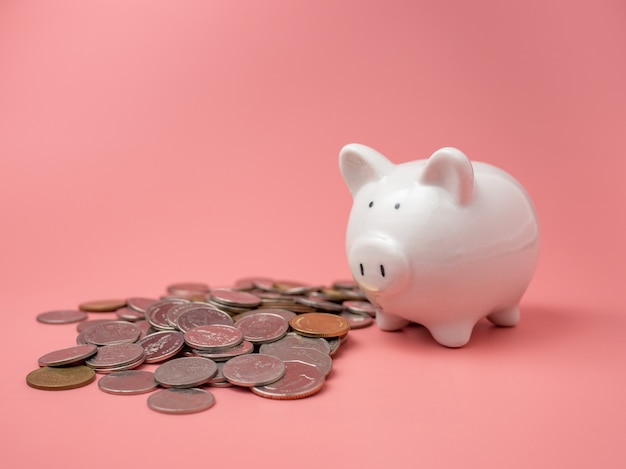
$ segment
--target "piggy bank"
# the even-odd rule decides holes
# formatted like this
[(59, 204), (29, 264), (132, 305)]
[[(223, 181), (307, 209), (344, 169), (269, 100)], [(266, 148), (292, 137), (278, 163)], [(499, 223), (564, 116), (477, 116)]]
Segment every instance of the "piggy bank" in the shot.
[(427, 159), (395, 164), (373, 149), (359, 144), (348, 144), (340, 152), (340, 170), (354, 200), (347, 227), (346, 250), (352, 276), (367, 298), (376, 308), (376, 323), (383, 330), (399, 330), (411, 322), (422, 324), (439, 344), (449, 347), (461, 347), (468, 342), (476, 323), (484, 317), (497, 326), (514, 326), (520, 318), (519, 303), (532, 278), (538, 260), (539, 242), (539, 226), (533, 204), (523, 187), (508, 173), (489, 164), (470, 161), (460, 150), (449, 147), (438, 150)]

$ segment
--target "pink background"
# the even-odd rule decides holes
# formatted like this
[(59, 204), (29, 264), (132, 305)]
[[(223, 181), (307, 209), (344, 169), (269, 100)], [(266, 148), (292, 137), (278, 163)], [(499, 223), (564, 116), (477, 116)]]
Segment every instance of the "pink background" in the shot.
[[(3, 425), (2, 460), (28, 467), (76, 468), (225, 466), (458, 467), (624, 467), (626, 463), (626, 324), (624, 305), (625, 260), (626, 6), (620, 1), (274, 1), (5, 1), (0, 2), (0, 279), (4, 308), (1, 348), (4, 366), (0, 404)], [(24, 378), (44, 353), (74, 344), (75, 325), (53, 326), (36, 323), (36, 314), (99, 298), (161, 295), (170, 282), (203, 280), (213, 286), (230, 286), (237, 278), (254, 275), (324, 284), (349, 277), (344, 250), (344, 230), (352, 201), (338, 171), (338, 150), (350, 141), (368, 144), (397, 162), (426, 157), (442, 145), (460, 147), (470, 158), (496, 164), (519, 178), (534, 199), (542, 226), (542, 251), (538, 271), (524, 299), (520, 326), (505, 331), (480, 322), (468, 347), (454, 350), (437, 346), (422, 328), (387, 334), (375, 328), (352, 331), (324, 391), (314, 397), (289, 403), (262, 399), (244, 390), (215, 389), (216, 407), (194, 416), (168, 416), (149, 411), (144, 396), (116, 397), (100, 392), (95, 385), (61, 393), (29, 389)]]

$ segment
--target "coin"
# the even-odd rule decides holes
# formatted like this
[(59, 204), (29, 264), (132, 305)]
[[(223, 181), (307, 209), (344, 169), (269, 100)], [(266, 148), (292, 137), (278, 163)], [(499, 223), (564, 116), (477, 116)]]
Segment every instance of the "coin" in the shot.
[(354, 313), (364, 313), (369, 315), (375, 318), (376, 310), (373, 304), (368, 301), (353, 300), (343, 301), (343, 306), (345, 307), (346, 311)]
[(84, 345), (79, 345), (65, 348), (50, 352), (40, 357), (38, 362), (40, 366), (61, 366), (73, 364), (80, 362), (91, 356), (97, 352), (97, 346), (92, 344), (88, 344)]
[(241, 343), (235, 346), (217, 351), (212, 351), (193, 349), (192, 351), (193, 355), (212, 359), (217, 362), (225, 361), (236, 356), (252, 353), (254, 349), (254, 345), (250, 342), (244, 339)]
[(289, 295), (299, 295), (306, 294), (313, 291), (318, 290), (323, 287), (317, 285), (311, 285), (300, 282), (283, 280), (274, 282), (274, 288), (278, 291), (284, 294)]
[(246, 387), (259, 386), (271, 383), (281, 378), (285, 373), (285, 365), (281, 359), (273, 356), (261, 354), (248, 354), (232, 358), (224, 364), (222, 371), (227, 381), (234, 385)]
[(251, 388), (252, 392), (262, 397), (281, 400), (296, 399), (308, 397), (320, 391), (324, 385), (325, 381), (324, 375), (316, 366), (306, 363), (297, 361), (285, 362), (285, 374), (282, 378), (275, 382), (264, 386), (256, 386)]
[(162, 300), (149, 306), (146, 310), (145, 315), (146, 319), (153, 328), (160, 330), (173, 330), (174, 326), (170, 324), (166, 317), (169, 310), (181, 304), (181, 301), (177, 299), (169, 299), (167, 300)]
[(139, 312), (145, 313), (147, 308), (153, 304), (158, 302), (159, 300), (151, 298), (135, 297), (126, 299), (127, 307)]
[(140, 370), (125, 370), (111, 373), (102, 377), (98, 382), (99, 389), (108, 393), (122, 395), (134, 395), (149, 392), (157, 388), (158, 384), (155, 380), (152, 372)]
[(88, 318), (87, 313), (83, 311), (69, 310), (57, 310), (41, 313), (36, 317), (37, 321), (48, 324), (64, 324), (82, 321)]
[(332, 283), (332, 288), (340, 290), (355, 290), (359, 288), (357, 283), (353, 280), (337, 280)]
[(303, 335), (313, 337), (339, 337), (348, 333), (350, 327), (348, 321), (344, 318), (335, 314), (325, 313), (306, 313), (293, 318), (290, 322), (291, 327), (297, 332)]
[(149, 408), (156, 411), (169, 414), (187, 414), (199, 412), (209, 409), (215, 404), (215, 400), (214, 396), (211, 392), (196, 388), (182, 389), (171, 388), (157, 391), (149, 396), (147, 402)]
[(176, 355), (183, 347), (185, 343), (183, 334), (177, 331), (160, 331), (142, 338), (136, 343), (144, 349), (146, 363), (155, 363), (164, 361)]
[(331, 349), (328, 339), (320, 338), (306, 337), (293, 332), (289, 332), (284, 337), (277, 341), (270, 343), (262, 344), (259, 349), (260, 354), (261, 353), (273, 355), (270, 351), (276, 348), (291, 348), (295, 347), (306, 348), (313, 348), (323, 353), (330, 355)]
[(233, 325), (233, 319), (226, 313), (208, 305), (204, 305), (191, 309), (187, 310), (181, 313), (176, 320), (178, 329), (183, 333), (195, 327), (203, 325)]
[(345, 311), (339, 314), (348, 321), (350, 325), (350, 329), (357, 329), (367, 327), (373, 324), (374, 318), (366, 313), (359, 313), (352, 311)]
[(328, 312), (341, 312), (345, 309), (342, 305), (329, 301), (319, 297), (311, 296), (309, 297), (300, 297), (296, 298), (296, 302), (308, 306), (315, 308), (317, 310)]
[(217, 289), (210, 292), (209, 300), (223, 305), (247, 308), (253, 308), (261, 304), (261, 299), (257, 296), (248, 292), (228, 289)]
[(167, 292), (171, 295), (179, 296), (183, 297), (187, 297), (199, 294), (204, 294), (209, 292), (209, 287), (206, 283), (196, 282), (182, 282), (167, 286)]
[(311, 364), (315, 366), (326, 376), (331, 372), (333, 361), (329, 355), (311, 348), (303, 348), (294, 347), (290, 348), (276, 348), (268, 352), (264, 352), (281, 359), (283, 362), (295, 361), (299, 361)]
[(86, 360), (86, 365), (97, 370), (105, 370), (111, 368), (117, 368), (136, 363), (141, 360), (145, 359), (143, 346), (133, 343), (116, 343), (98, 348), (97, 353)]
[(214, 324), (212, 325), (204, 325), (195, 327), (190, 329), (184, 333), (184, 340), (189, 346), (195, 349), (213, 351), (218, 351), (235, 346), (241, 343), (244, 337), (242, 331), (235, 327), (227, 325)]
[(113, 322), (102, 323), (94, 326), (84, 331), (84, 340), (88, 343), (99, 345), (108, 345), (122, 343), (131, 343), (137, 341), (141, 334), (141, 328), (135, 324), (123, 321), (111, 321)]
[(95, 378), (95, 371), (86, 366), (80, 365), (79, 366), (63, 367), (42, 367), (29, 373), (26, 378), (27, 384), (31, 387), (43, 390), (63, 390), (72, 389), (84, 386), (92, 382)]
[(116, 315), (119, 320), (129, 321), (133, 322), (145, 319), (145, 313), (136, 310), (128, 307), (124, 307), (117, 310)]
[(103, 300), (97, 300), (81, 303), (78, 308), (83, 311), (90, 312), (113, 312), (127, 305), (125, 299), (105, 299)]
[(155, 379), (162, 387), (189, 388), (199, 386), (209, 381), (217, 373), (217, 364), (210, 359), (201, 357), (183, 357), (173, 359), (162, 364), (155, 370)]
[(79, 333), (84, 331), (89, 328), (96, 325), (108, 322), (112, 322), (116, 320), (117, 319), (90, 319), (83, 321), (79, 322), (76, 329)]
[(284, 317), (271, 313), (264, 313), (260, 312), (255, 314), (247, 316), (235, 322), (235, 326), (242, 332), (245, 339), (253, 343), (263, 343), (276, 341), (284, 336), (287, 332), (289, 328), (289, 323)]

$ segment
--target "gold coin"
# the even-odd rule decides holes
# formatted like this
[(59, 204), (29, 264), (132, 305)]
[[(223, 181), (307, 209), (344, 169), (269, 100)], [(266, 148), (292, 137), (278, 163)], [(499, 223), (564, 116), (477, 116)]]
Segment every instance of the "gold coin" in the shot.
[(27, 375), (26, 380), (28, 385), (34, 388), (44, 390), (63, 390), (72, 389), (84, 386), (94, 381), (96, 375), (94, 370), (86, 366), (61, 367), (42, 367), (31, 372)]
[(338, 337), (345, 336), (348, 332), (350, 328), (349, 322), (344, 318), (335, 314), (325, 313), (304, 313), (292, 318), (289, 323), (293, 329), (300, 334), (311, 337)]
[(104, 300), (98, 300), (81, 303), (79, 306), (80, 311), (93, 312), (112, 312), (117, 310), (127, 305), (126, 299), (106, 299)]

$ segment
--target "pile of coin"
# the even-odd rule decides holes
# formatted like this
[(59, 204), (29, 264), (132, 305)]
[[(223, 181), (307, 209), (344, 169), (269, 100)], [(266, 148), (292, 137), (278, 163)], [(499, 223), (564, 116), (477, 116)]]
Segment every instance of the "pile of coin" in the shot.
[[(372, 325), (375, 310), (353, 281), (336, 281), (329, 287), (263, 278), (245, 278), (237, 281), (232, 287), (212, 289), (205, 283), (179, 283), (168, 286), (164, 295), (157, 299), (137, 297), (83, 302), (74, 310), (48, 311), (37, 316), (38, 321), (50, 324), (78, 323), (76, 345), (53, 351), (39, 358), (39, 367), (27, 375), (27, 384), (36, 389), (57, 390), (77, 388), (93, 382), (98, 374), (103, 375), (98, 381), (99, 389), (108, 393), (122, 395), (150, 393), (147, 402), (150, 409), (165, 413), (180, 414), (198, 412), (210, 408), (216, 402), (210, 387), (246, 387), (258, 396), (274, 399), (296, 399), (311, 396), (321, 390), (332, 369), (333, 358), (351, 330)], [(116, 318), (98, 319), (89, 315), (114, 312)], [(148, 371), (143, 364), (156, 364), (154, 371)]]

